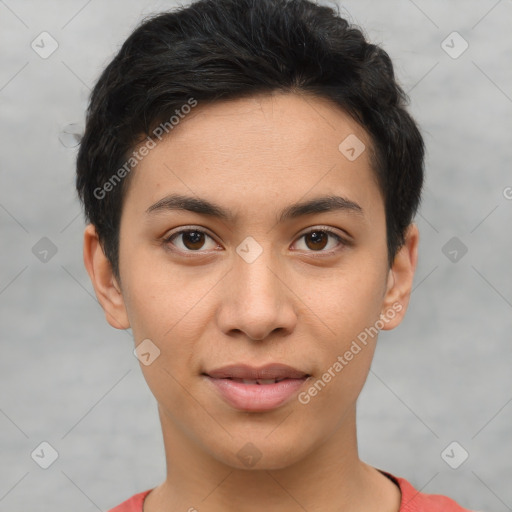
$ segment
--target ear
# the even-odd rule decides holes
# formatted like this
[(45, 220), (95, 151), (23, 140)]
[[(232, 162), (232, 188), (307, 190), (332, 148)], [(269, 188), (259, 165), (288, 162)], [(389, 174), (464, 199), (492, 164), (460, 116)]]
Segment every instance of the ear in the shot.
[(412, 289), (413, 280), (417, 262), (419, 238), (419, 232), (416, 224), (410, 224), (406, 232), (404, 245), (400, 248), (395, 257), (388, 274), (388, 279), (381, 312), (381, 320), (384, 325), (381, 329), (386, 330), (394, 329), (402, 321), (408, 306)]
[(91, 223), (86, 228), (84, 234), (84, 240), (83, 253), (84, 263), (94, 288), (96, 296), (105, 313), (106, 319), (111, 326), (118, 329), (128, 329), (130, 325), (121, 289), (113, 273), (111, 264), (105, 255), (95, 228)]

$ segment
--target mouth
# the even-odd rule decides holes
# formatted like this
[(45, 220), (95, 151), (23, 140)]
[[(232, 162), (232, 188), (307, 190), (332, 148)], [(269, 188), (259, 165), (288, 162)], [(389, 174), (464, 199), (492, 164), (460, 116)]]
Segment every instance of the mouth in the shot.
[(242, 411), (261, 412), (272, 410), (284, 405), (297, 393), (311, 375), (305, 372), (287, 365), (277, 364), (272, 364), (261, 367), (254, 367), (247, 365), (233, 365), (209, 371), (202, 374), (224, 401), (234, 408)]
[(281, 381), (286, 380), (286, 378), (278, 379), (244, 379), (232, 378), (228, 377), (227, 379), (235, 382), (239, 382), (245, 384), (252, 384), (263, 385), (274, 384)]

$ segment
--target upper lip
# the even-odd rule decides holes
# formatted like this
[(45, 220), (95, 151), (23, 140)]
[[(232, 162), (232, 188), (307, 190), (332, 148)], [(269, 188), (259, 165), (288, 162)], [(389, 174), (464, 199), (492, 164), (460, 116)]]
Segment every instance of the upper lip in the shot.
[(284, 379), (288, 378), (299, 379), (309, 376), (307, 373), (287, 365), (274, 363), (259, 367), (255, 367), (244, 364), (239, 364), (231, 365), (205, 372), (210, 377), (219, 379), (228, 378), (253, 380), (262, 379)]

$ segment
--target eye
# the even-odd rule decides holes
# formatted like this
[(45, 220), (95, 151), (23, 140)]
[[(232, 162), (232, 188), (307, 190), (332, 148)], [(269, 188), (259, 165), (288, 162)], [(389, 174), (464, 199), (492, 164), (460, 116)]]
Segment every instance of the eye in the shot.
[[(300, 236), (299, 240), (304, 239), (304, 244), (306, 247), (306, 251), (332, 253), (340, 246), (347, 245), (347, 242), (339, 235), (329, 228), (323, 227), (318, 228), (314, 228), (305, 233)], [(329, 245), (330, 240), (334, 239), (337, 243)]]
[[(206, 247), (206, 249), (213, 249), (219, 246), (212, 237), (202, 230), (194, 228), (195, 229), (186, 229), (175, 232), (165, 238), (163, 242), (173, 245), (183, 252), (204, 252), (199, 249), (204, 249), (209, 239), (210, 243), (210, 247)], [(178, 239), (178, 243), (174, 242)]]
[[(179, 251), (186, 253), (199, 252), (203, 252), (220, 247), (211, 236), (201, 229), (193, 228), (187, 229), (182, 229), (171, 234), (164, 239), (164, 243), (173, 245)], [(317, 227), (310, 230), (300, 236), (298, 240), (304, 240), (305, 249), (299, 247), (299, 250), (304, 250), (307, 252), (313, 252), (334, 253), (339, 246), (348, 245), (348, 242), (342, 237), (329, 228), (325, 227)], [(336, 243), (332, 243), (333, 239)]]

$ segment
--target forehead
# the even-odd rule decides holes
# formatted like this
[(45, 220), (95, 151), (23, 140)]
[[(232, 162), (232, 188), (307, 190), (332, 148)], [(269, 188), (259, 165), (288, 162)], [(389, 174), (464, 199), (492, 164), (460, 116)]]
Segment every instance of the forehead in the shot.
[(269, 200), (288, 199), (294, 202), (305, 196), (339, 192), (357, 202), (372, 203), (380, 193), (370, 161), (370, 138), (363, 128), (341, 109), (328, 100), (309, 95), (276, 93), (255, 96), (248, 98), (204, 104), (200, 103), (175, 126), (167, 137), (163, 138), (135, 168), (127, 194), (127, 201), (138, 203), (144, 210), (167, 194), (176, 192), (203, 197), (237, 201), (236, 209), (242, 209), (257, 201), (259, 205), (269, 205)]

